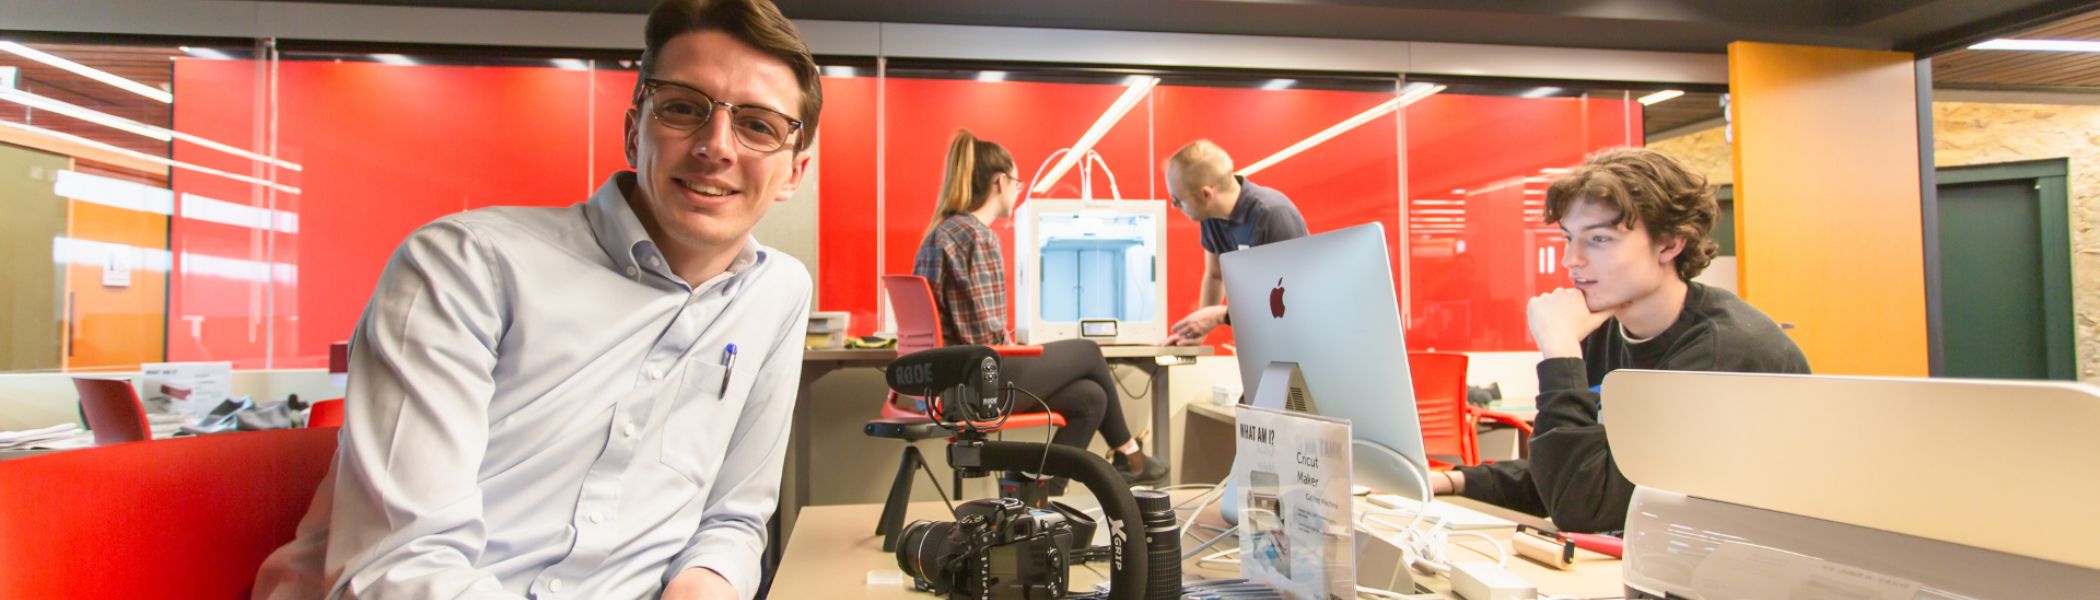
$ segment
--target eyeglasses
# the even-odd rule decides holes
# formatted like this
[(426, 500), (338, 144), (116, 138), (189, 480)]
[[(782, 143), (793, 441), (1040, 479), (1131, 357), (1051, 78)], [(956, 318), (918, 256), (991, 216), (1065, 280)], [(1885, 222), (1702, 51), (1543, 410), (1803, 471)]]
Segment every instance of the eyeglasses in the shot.
[(652, 78), (644, 81), (644, 95), (636, 103), (653, 96), (657, 102), (649, 114), (658, 122), (674, 130), (685, 132), (695, 131), (709, 123), (717, 107), (726, 108), (730, 116), (732, 130), (741, 144), (751, 150), (762, 153), (776, 152), (786, 146), (788, 139), (802, 129), (803, 123), (780, 112), (760, 106), (732, 104), (720, 101), (694, 87), (676, 82)]

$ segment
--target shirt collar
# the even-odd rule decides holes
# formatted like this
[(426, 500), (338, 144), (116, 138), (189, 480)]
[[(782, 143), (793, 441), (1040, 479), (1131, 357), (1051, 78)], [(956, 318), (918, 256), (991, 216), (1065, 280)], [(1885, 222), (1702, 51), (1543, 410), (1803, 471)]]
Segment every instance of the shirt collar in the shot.
[[(591, 229), (602, 249), (612, 261), (614, 270), (626, 273), (631, 269), (653, 271), (679, 282), (662, 258), (660, 251), (628, 202), (627, 192), (636, 185), (636, 174), (632, 171), (620, 171), (610, 176), (592, 195), (585, 205), (585, 215)], [(747, 234), (744, 245), (728, 267), (727, 274), (734, 276), (742, 274), (751, 267), (765, 261), (768, 249)], [(650, 258), (657, 258), (652, 266)]]
[(1240, 223), (1245, 221), (1249, 216), (1256, 201), (1254, 196), (1256, 185), (1241, 176), (1235, 176), (1240, 190), (1235, 206), (1227, 220), (1233, 223)]

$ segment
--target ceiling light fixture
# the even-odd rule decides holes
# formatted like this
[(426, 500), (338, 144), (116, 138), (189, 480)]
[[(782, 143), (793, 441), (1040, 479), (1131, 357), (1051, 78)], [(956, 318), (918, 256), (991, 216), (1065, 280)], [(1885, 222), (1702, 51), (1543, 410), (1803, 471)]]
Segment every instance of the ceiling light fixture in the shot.
[(555, 67), (563, 70), (580, 71), (586, 71), (590, 70), (590, 64), (583, 60), (570, 58), (550, 59)]
[(222, 177), (251, 184), (269, 186), (291, 194), (301, 194), (300, 188), (258, 178), (241, 175), (157, 156), (70, 134), (10, 121), (0, 120), (0, 126), (10, 127), (28, 132), (123, 155), (140, 160)]
[(1161, 81), (1154, 76), (1131, 76), (1127, 89), (1082, 136), (1047, 174), (1038, 180), (1032, 191), (1036, 194), (1044, 193), (1069, 170), (1087, 155), (1091, 148), (1124, 116)]
[(1523, 98), (1544, 98), (1557, 95), (1564, 91), (1561, 87), (1537, 87), (1522, 93), (1519, 96)]
[(400, 66), (414, 66), (420, 64), (405, 55), (397, 54), (371, 54), (370, 56), (376, 61), (384, 64)]
[(1264, 90), (1268, 90), (1272, 91), (1288, 89), (1294, 86), (1298, 82), (1293, 79), (1272, 79), (1260, 86)]
[(68, 116), (162, 141), (180, 140), (256, 161), (274, 164), (291, 171), (303, 171), (303, 166), (197, 136), (146, 124), (56, 100), (28, 92), (0, 90), (0, 99)]
[(848, 66), (826, 66), (821, 68), (822, 76), (837, 78), (851, 78), (856, 76), (856, 71), (854, 67)]
[(2053, 52), (2100, 52), (2100, 41), (2078, 40), (2000, 39), (1995, 39), (1969, 46), (1971, 50), (2045, 51)]
[(166, 91), (153, 87), (28, 47), (12, 41), (0, 41), (0, 50), (15, 54), (31, 60), (64, 70), (164, 103), (172, 103), (172, 95)]
[(1235, 174), (1242, 177), (1250, 176), (1275, 164), (1380, 117), (1445, 90), (1446, 86), (1439, 84), (1413, 83), (1403, 88), (1400, 95), (1311, 136), (1276, 153), (1239, 170)]
[(1637, 98), (1637, 101), (1644, 106), (1651, 105), (1670, 100), (1684, 95), (1684, 92), (1680, 90), (1663, 90)]
[(178, 49), (183, 52), (197, 58), (217, 60), (228, 60), (233, 59), (233, 56), (223, 51), (212, 48), (184, 46), (179, 46)]
[(982, 71), (977, 75), (976, 80), (980, 82), (1000, 82), (1005, 80), (1007, 76), (1006, 71)]

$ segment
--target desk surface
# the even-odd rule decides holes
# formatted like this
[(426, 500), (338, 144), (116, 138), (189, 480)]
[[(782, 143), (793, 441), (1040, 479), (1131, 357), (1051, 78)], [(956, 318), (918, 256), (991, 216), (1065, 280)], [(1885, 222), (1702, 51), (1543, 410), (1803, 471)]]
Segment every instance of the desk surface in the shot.
[[(870, 573), (897, 577), (898, 567), (894, 553), (881, 551), (881, 538), (871, 533), (882, 508), (879, 504), (806, 507), (802, 511), (769, 595), (775, 598), (892, 598), (910, 600), (929, 600), (934, 596), (911, 591), (909, 579), (898, 585), (868, 584)], [(1508, 569), (1538, 586), (1542, 594), (1588, 598), (1616, 597), (1624, 593), (1620, 561), (1585, 552), (1585, 560), (1579, 560), (1574, 571), (1558, 571), (1512, 556)], [(939, 502), (910, 504), (906, 522), (924, 519), (948, 519), (946, 508)], [(1193, 560), (1183, 565), (1185, 575), (1213, 578), (1237, 577), (1236, 567), (1227, 564), (1219, 568), (1198, 567)], [(1083, 567), (1075, 567), (1071, 573), (1077, 589), (1087, 588), (1105, 579)], [(1417, 576), (1417, 581), (1433, 591), (1451, 598), (1448, 581), (1440, 577)], [(1198, 523), (1219, 523), (1214, 507), (1198, 518)], [(1510, 530), (1483, 531), (1506, 542)], [(1492, 512), (1492, 508), (1459, 499), (1453, 502)], [(1094, 505), (1090, 497), (1072, 504)], [(1106, 564), (1090, 564), (1105, 574)], [(1177, 498), (1188, 498), (1193, 492), (1177, 493)]]
[[(1209, 346), (1175, 346), (1169, 347), (1145, 345), (1102, 345), (1101, 349), (1105, 358), (1114, 359), (1145, 358), (1163, 356), (1202, 356), (1214, 354), (1214, 349)], [(896, 357), (895, 349), (809, 349), (804, 352), (804, 361), (888, 362)]]

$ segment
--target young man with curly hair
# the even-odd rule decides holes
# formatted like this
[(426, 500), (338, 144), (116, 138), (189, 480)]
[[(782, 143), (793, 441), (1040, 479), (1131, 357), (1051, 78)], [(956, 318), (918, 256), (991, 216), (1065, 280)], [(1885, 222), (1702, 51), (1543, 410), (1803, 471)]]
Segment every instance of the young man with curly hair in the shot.
[(1686, 371), (1809, 373), (1806, 357), (1773, 320), (1729, 291), (1690, 281), (1710, 263), (1718, 247), (1709, 237), (1718, 212), (1712, 186), (1672, 158), (1650, 150), (1620, 147), (1599, 152), (1549, 186), (1545, 206), (1546, 222), (1558, 224), (1566, 236), (1566, 265), (1572, 285), (1532, 298), (1527, 307), (1528, 326), (1544, 357), (1537, 367), (1540, 387), (1531, 458), (1462, 468), (1430, 477), (1436, 493), (1451, 493), (1550, 517), (1559, 528), (1572, 531), (1621, 531), (1634, 486), (1617, 468), (1606, 442), (1599, 386), (1607, 373), (1620, 368)]

